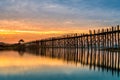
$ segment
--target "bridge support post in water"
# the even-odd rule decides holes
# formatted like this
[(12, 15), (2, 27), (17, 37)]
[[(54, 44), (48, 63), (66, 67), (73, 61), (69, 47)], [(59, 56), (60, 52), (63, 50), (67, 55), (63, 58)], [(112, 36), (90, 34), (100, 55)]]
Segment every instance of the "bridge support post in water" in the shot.
[(69, 47), (76, 48), (84, 48), (91, 49), (92, 51), (93, 47), (95, 49), (116, 49), (114, 48), (120, 49), (120, 35), (119, 24), (117, 27), (113, 27), (108, 29), (109, 28), (105, 29), (101, 29), (103, 30), (98, 29), (98, 31), (94, 30), (92, 33), (91, 29), (88, 34), (83, 33), (79, 35), (75, 34), (72, 34), (64, 36), (58, 37), (54, 37), (46, 39), (37, 40), (38, 43), (36, 44), (36, 41), (28, 42), (30, 43), (26, 43), (24, 44), (32, 45), (36, 45), (38, 44), (39, 47), (46, 47), (44, 48), (48, 47), (61, 48), (59, 47), (67, 48), (71, 48)]

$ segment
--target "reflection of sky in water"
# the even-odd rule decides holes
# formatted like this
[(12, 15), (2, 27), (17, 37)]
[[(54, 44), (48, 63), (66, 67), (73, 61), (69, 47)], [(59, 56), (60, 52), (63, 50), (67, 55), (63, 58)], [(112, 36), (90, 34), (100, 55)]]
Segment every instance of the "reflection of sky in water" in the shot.
[(53, 59), (38, 56), (34, 56), (26, 53), (24, 56), (18, 56), (20, 55), (16, 52), (11, 51), (8, 51), (4, 52), (0, 52), (0, 80), (97, 80), (119, 80), (120, 78), (116, 76), (118, 75), (111, 76), (113, 75), (109, 72), (94, 70), (88, 70), (90, 69), (86, 66), (84, 66), (84, 67), (79, 64), (76, 66), (75, 64), (64, 62), (63, 60)]

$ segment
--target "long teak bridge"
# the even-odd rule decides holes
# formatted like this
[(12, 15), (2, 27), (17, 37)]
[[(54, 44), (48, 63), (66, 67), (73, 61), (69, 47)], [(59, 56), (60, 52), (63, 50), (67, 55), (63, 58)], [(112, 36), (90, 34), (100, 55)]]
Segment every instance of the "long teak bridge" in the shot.
[(93, 49), (91, 48), (98, 49), (113, 49), (118, 48), (116, 49), (120, 48), (120, 32), (119, 25), (115, 26), (117, 27), (110, 27), (112, 28), (94, 30), (93, 31), (89, 30), (89, 33), (86, 34), (84, 33), (77, 35), (79, 34), (74, 34), (66, 35), (58, 37), (53, 37), (45, 39), (38, 40), (26, 43), (24, 44), (27, 46), (36, 46), (42, 48), (84, 48)]

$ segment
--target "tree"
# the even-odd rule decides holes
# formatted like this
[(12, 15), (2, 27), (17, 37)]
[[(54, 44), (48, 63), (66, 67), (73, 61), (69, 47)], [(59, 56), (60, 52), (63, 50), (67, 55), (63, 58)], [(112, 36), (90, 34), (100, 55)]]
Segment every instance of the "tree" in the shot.
[(24, 40), (22, 39), (20, 39), (18, 43), (20, 44), (24, 43)]

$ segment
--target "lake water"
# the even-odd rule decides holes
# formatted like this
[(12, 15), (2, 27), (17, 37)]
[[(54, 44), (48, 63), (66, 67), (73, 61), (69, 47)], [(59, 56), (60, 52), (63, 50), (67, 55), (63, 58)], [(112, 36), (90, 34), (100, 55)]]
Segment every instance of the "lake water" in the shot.
[(26, 49), (25, 51), (0, 51), (0, 80), (120, 80), (120, 74), (119, 76), (120, 70), (119, 63), (120, 53), (116, 52), (106, 52), (100, 51), (102, 52), (96, 51), (81, 50), (71, 49), (38, 49), (34, 50), (30, 49)]

